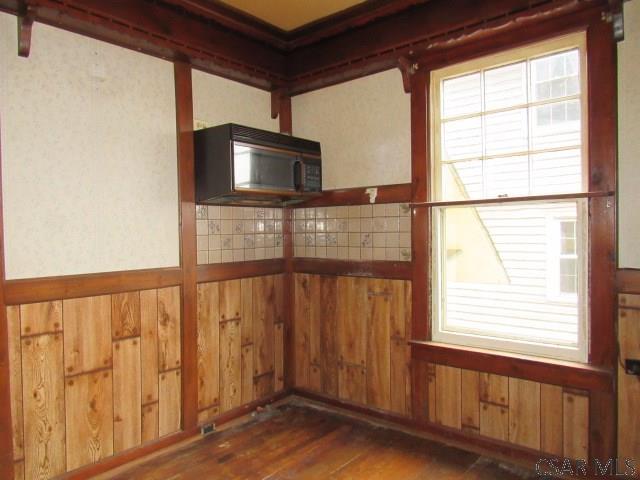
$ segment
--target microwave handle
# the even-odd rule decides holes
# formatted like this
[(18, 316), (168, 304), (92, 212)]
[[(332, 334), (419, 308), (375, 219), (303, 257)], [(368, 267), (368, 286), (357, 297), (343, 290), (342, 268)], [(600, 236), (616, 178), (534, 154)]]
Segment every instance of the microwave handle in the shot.
[(294, 187), (296, 191), (302, 191), (303, 187), (303, 162), (300, 160), (296, 160), (293, 164), (293, 179)]

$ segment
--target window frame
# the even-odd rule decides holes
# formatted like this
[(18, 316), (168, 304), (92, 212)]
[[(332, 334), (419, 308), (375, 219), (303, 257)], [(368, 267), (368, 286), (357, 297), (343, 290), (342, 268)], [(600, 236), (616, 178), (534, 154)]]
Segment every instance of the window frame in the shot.
[[(589, 74), (587, 60), (587, 31), (581, 30), (518, 47), (507, 48), (497, 53), (481, 56), (449, 65), (430, 71), (429, 89), (428, 93), (431, 107), (428, 112), (431, 127), (428, 135), (431, 139), (430, 223), (431, 261), (429, 267), (431, 279), (430, 300), (427, 305), (429, 312), (429, 330), (433, 341), (442, 342), (452, 347), (475, 348), (485, 348), (499, 354), (524, 354), (543, 359), (572, 361), (586, 364), (589, 360), (591, 347), (590, 289), (590, 257), (589, 206), (582, 208), (580, 198), (589, 192), (590, 177), (589, 144)], [(478, 72), (482, 74), (486, 71), (523, 61), (527, 62), (526, 75), (527, 103), (498, 110), (505, 111), (526, 107), (529, 120), (531, 116), (530, 108), (537, 103), (530, 98), (532, 90), (532, 80), (529, 61), (578, 48), (580, 75), (581, 135), (582, 186), (573, 194), (560, 195), (570, 199), (575, 197), (578, 210), (577, 228), (581, 225), (582, 262), (579, 268), (577, 301), (578, 315), (578, 345), (575, 349), (510, 339), (504, 339), (447, 331), (444, 327), (444, 300), (441, 294), (441, 282), (445, 275), (441, 247), (442, 228), (439, 210), (435, 204), (443, 205), (461, 203), (474, 206), (492, 202), (500, 203), (502, 197), (471, 199), (461, 202), (443, 200), (441, 189), (444, 164), (442, 160), (442, 99), (441, 95), (443, 80), (472, 74)], [(540, 197), (555, 197), (559, 195), (533, 195), (520, 197), (523, 202), (534, 200), (541, 202), (548, 201)], [(479, 116), (483, 121), (489, 110), (485, 110), (483, 98), (481, 111), (468, 117)], [(561, 301), (563, 295), (557, 295), (549, 301)], [(509, 200), (518, 201), (519, 197), (510, 197)], [(483, 147), (482, 158), (486, 157)], [(487, 188), (483, 181), (483, 191)]]

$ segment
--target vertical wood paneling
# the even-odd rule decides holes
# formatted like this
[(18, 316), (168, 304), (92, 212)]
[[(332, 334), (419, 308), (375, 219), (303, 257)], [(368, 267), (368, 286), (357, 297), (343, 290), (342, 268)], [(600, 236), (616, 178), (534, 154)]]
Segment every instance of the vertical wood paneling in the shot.
[(392, 289), (389, 280), (369, 280), (367, 290), (368, 302), (366, 326), (367, 345), (366, 358), (366, 374), (367, 404), (374, 407), (386, 410), (391, 410), (390, 371), (390, 363), (391, 357), (390, 346), (390, 326)]
[(337, 286), (338, 300), (337, 305), (338, 327), (338, 338), (340, 357), (341, 361), (348, 364), (366, 366), (366, 358), (367, 283), (367, 279), (352, 277), (339, 277)]
[(232, 280), (219, 282), (220, 308), (220, 319), (225, 320), (236, 319), (240, 318), (240, 314), (242, 307), (241, 280), (237, 279), (238, 280)]
[(309, 388), (317, 392), (321, 392), (322, 384), (322, 380), (320, 367), (318, 365), (312, 364), (310, 368)]
[(217, 283), (198, 284), (197, 293), (197, 299), (198, 303), (197, 310), (198, 342), (198, 406), (199, 410), (218, 404), (219, 400), (219, 291)]
[(508, 377), (486, 373), (480, 373), (480, 397), (481, 401), (504, 406), (508, 406), (509, 388), (509, 381)]
[(320, 323), (320, 358), (321, 390), (324, 394), (335, 397), (338, 397), (338, 368), (337, 331), (337, 281), (336, 277), (326, 276), (320, 276), (320, 297), (322, 304), (322, 315)]
[(411, 401), (410, 394), (410, 347), (408, 347), (406, 340), (398, 338), (392, 338), (390, 344), (390, 409), (394, 412), (403, 415), (408, 415)]
[(588, 397), (581, 395), (564, 391), (563, 396), (563, 454), (565, 458), (580, 459), (588, 459), (589, 415)]
[[(640, 377), (626, 374), (623, 368), (619, 364), (618, 369), (618, 456), (624, 458), (640, 458), (640, 416), (638, 412), (640, 405)], [(618, 332), (620, 348), (620, 358), (640, 358), (640, 310), (634, 310), (626, 308), (620, 308), (618, 316)], [(640, 296), (627, 295), (620, 299), (627, 305), (640, 305)]]
[(159, 379), (158, 425), (159, 436), (164, 436), (180, 430), (181, 424), (181, 372), (180, 369), (169, 371), (160, 374)]
[(436, 365), (436, 378), (435, 382), (436, 388), (436, 422), (451, 428), (461, 429), (461, 372), (459, 368)]
[(111, 296), (112, 304), (112, 332), (113, 338), (124, 338), (140, 335), (140, 292), (130, 292), (114, 294)]
[(295, 378), (295, 385), (302, 388), (308, 387), (309, 383), (310, 358), (309, 339), (309, 312), (311, 300), (309, 296), (309, 275), (305, 274), (296, 274), (293, 276), (294, 282), (294, 320), (295, 324), (294, 335)]
[(141, 379), (142, 383), (141, 390), (142, 400), (144, 404), (158, 401), (158, 372), (159, 368), (158, 337), (158, 313), (157, 290), (152, 290), (145, 290), (140, 292), (141, 330), (141, 354), (142, 374)]
[(152, 441), (158, 438), (159, 434), (159, 415), (158, 402), (155, 402), (142, 406), (141, 425), (141, 438), (142, 442)]
[(12, 427), (13, 449), (13, 459), (18, 460), (24, 457), (23, 405), (21, 344), (20, 335), (21, 326), (20, 319), (20, 308), (17, 306), (9, 306), (6, 310), (6, 314), (8, 337), (9, 368), (10, 374), (9, 384), (10, 388)]
[(206, 423), (211, 422), (214, 417), (220, 414), (220, 410), (219, 406), (213, 406), (202, 410), (198, 412), (198, 418), (197, 420), (200, 425)]
[(409, 281), (394, 280), (386, 282), (390, 289), (391, 297), (390, 322), (391, 336), (395, 338), (400, 338), (409, 339), (410, 334), (411, 310), (411, 285)]
[[(324, 303), (321, 296), (321, 277), (318, 275), (309, 275), (309, 298), (310, 302), (309, 313), (309, 352), (310, 364), (319, 366), (321, 362), (321, 346), (322, 340), (321, 325), (323, 318), (323, 313)], [(315, 389), (320, 391), (320, 388)]]
[(139, 337), (114, 342), (113, 348), (113, 383), (114, 449), (115, 453), (137, 446), (141, 443), (141, 408), (142, 403), (141, 384), (141, 366), (140, 343)]
[(63, 328), (62, 309), (62, 301), (52, 301), (46, 302), (22, 305), (18, 307), (20, 311), (21, 333), (23, 336), (49, 333), (61, 332)]
[[(427, 393), (428, 397), (427, 408), (427, 416), (429, 421), (433, 423), (437, 423), (437, 418), (436, 405), (437, 401), (436, 386), (436, 373), (434, 364), (426, 364), (427, 374)], [(421, 379), (417, 379), (418, 383)]]
[(159, 356), (159, 368), (161, 372), (176, 368), (181, 365), (181, 337), (180, 314), (181, 309), (180, 292), (180, 287), (169, 287), (157, 290), (158, 302), (158, 334)]
[(220, 408), (221, 412), (228, 411), (241, 405), (242, 386), (241, 369), (241, 342), (240, 319), (227, 320), (220, 323)]
[(25, 465), (23, 460), (19, 461), (14, 462), (13, 466), (14, 470), (14, 480), (28, 480), (25, 476)]
[(503, 441), (508, 441), (509, 435), (509, 419), (508, 408), (503, 406), (482, 402), (480, 409), (480, 431), (481, 435)]
[(274, 371), (274, 329), (275, 307), (275, 295), (274, 280), (273, 276), (263, 276), (254, 278), (253, 285), (254, 300), (253, 305), (253, 327), (254, 335), (253, 339), (254, 347), (254, 375), (257, 376)]
[(254, 346), (251, 344), (242, 346), (241, 363), (241, 403), (244, 404), (249, 403), (254, 400), (254, 370), (253, 366), (254, 356), (253, 350)]
[(112, 362), (111, 327), (111, 299), (109, 295), (65, 300), (63, 301), (64, 323), (64, 338), (65, 374), (73, 375), (111, 366)]
[(242, 346), (254, 343), (253, 342), (253, 278), (245, 278), (241, 280), (241, 322)]
[(284, 373), (284, 323), (277, 323), (275, 326), (275, 336), (274, 340), (275, 356), (275, 369), (274, 373), (275, 377), (275, 391), (281, 391), (284, 387), (284, 382), (285, 378)]
[(540, 450), (540, 383), (513, 378), (509, 378), (509, 442), (536, 450)]
[(275, 310), (275, 314), (274, 323), (284, 323), (286, 315), (287, 315), (286, 310), (288, 310), (288, 302), (285, 306), (284, 287), (285, 289), (285, 274), (278, 274), (273, 276), (274, 282), (275, 298), (274, 302)]
[(65, 472), (66, 459), (65, 444), (65, 402), (63, 361), (63, 341), (62, 334), (50, 334), (22, 340), (23, 403), (24, 419), (24, 433), (25, 479), (47, 479)]
[(111, 370), (79, 375), (66, 380), (65, 387), (66, 423), (67, 445), (66, 451), (67, 457), (67, 469), (72, 470), (97, 461), (113, 454), (113, 445), (114, 441), (113, 432), (113, 395)]
[(258, 377), (254, 377), (254, 398), (257, 400), (266, 398), (270, 396), (274, 393), (274, 377), (273, 372), (269, 372)]
[(562, 387), (552, 385), (542, 384), (540, 394), (541, 424), (540, 422), (541, 451), (558, 456), (562, 456), (563, 452), (563, 392)]
[(340, 399), (355, 403), (362, 404), (366, 404), (366, 368), (356, 365), (351, 365), (341, 364), (339, 367), (339, 395)]
[(461, 370), (461, 423), (464, 428), (468, 428), (479, 431), (480, 425), (480, 402), (479, 371)]

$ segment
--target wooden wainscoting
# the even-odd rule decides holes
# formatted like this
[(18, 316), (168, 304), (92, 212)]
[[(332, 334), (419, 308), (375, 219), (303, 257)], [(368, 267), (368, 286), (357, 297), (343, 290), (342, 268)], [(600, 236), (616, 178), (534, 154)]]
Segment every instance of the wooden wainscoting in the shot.
[[(428, 398), (423, 408), (430, 423), (476, 436), (507, 443), (563, 458), (589, 459), (589, 392), (515, 378), (425, 362)], [(419, 364), (423, 360), (413, 360)]]
[(294, 274), (294, 343), (295, 357), (295, 387), (320, 393), (325, 396), (405, 416), (410, 415), (411, 399), (409, 366), (410, 360), (410, 348), (407, 343), (410, 331), (411, 282), (400, 280), (376, 279), (305, 274)]
[(618, 382), (618, 456), (621, 458), (640, 459), (640, 417), (637, 412), (640, 407), (640, 378), (633, 375), (626, 374), (623, 365), (624, 360), (628, 358), (640, 359), (640, 295), (623, 294), (619, 296), (618, 325), (619, 345)]
[(279, 274), (199, 284), (197, 297), (198, 337), (198, 422), (203, 423), (214, 421), (220, 414), (260, 400), (268, 399), (284, 388), (284, 274)]
[(179, 431), (181, 427), (181, 351), (180, 286), (20, 305), (6, 307), (9, 333), (11, 399), (15, 477), (20, 480), (47, 479), (99, 461), (112, 455)]

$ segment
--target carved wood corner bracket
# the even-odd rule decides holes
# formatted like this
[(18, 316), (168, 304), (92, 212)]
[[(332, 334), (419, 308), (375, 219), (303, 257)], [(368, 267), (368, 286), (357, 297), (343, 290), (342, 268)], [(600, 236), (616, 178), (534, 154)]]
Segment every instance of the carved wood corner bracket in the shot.
[(402, 57), (398, 58), (397, 65), (400, 71), (402, 76), (403, 86), (405, 93), (411, 93), (411, 78), (419, 69), (419, 64), (407, 57)]
[(18, 48), (18, 55), (22, 57), (29, 57), (31, 45), (32, 28), (34, 23), (35, 13), (32, 7), (25, 2), (23, 2), (19, 9), (19, 13), (17, 17)]
[(283, 100), (289, 97), (289, 95), (285, 89), (280, 88), (275, 90), (271, 91), (271, 118), (274, 119), (278, 118), (281, 108), (281, 104)]

